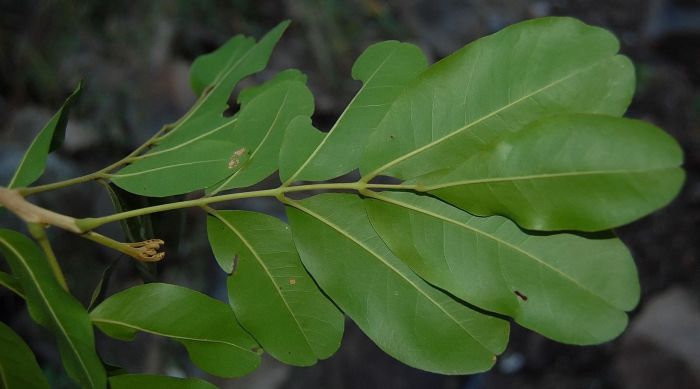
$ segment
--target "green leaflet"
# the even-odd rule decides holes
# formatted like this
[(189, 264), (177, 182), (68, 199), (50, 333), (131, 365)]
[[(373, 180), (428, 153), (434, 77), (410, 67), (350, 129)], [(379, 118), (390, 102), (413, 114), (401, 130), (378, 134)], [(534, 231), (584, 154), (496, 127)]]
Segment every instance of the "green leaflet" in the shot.
[(0, 386), (7, 389), (18, 388), (37, 388), (35, 389), (49, 388), (49, 385), (38, 364), (33, 353), (26, 343), (9, 327), (0, 321)]
[(26, 299), (21, 286), (18, 280), (10, 274), (0, 271), (0, 285), (6, 288), (14, 293), (21, 298)]
[(623, 114), (632, 97), (634, 86), (633, 66), (627, 58), (616, 54), (619, 45), (614, 36), (601, 28), (592, 27), (572, 18), (549, 17), (518, 23), (468, 45), (432, 66), (414, 81), (393, 105), (368, 142), (360, 167), (362, 175), (367, 179), (379, 174), (408, 179), (437, 170), (456, 166), (505, 133), (518, 131), (532, 120), (557, 113), (578, 112), (602, 113), (618, 116)]
[(468, 374), (489, 369), (495, 362), (495, 356), (504, 350), (508, 335), (508, 322), (479, 313), (429, 285), (413, 273), (410, 268), (392, 253), (373, 229), (365, 212), (362, 200), (358, 196), (347, 194), (322, 194), (302, 201), (287, 200), (290, 205), (287, 210), (297, 248), (304, 264), (320, 286), (344, 312), (348, 314), (369, 337), (388, 354), (413, 367), (444, 374)]
[(343, 334), (344, 316), (320, 291), (301, 263), (288, 226), (275, 217), (248, 211), (219, 211), (208, 217), (207, 226), (210, 243), (217, 259), (227, 273), (231, 274), (228, 279), (229, 301), (241, 325), (255, 337), (269, 354), (284, 363), (301, 366), (313, 365), (318, 359), (329, 358), (338, 348)]
[(309, 161), (309, 157), (317, 148), (325, 138), (325, 134), (314, 127), (309, 117), (300, 116), (293, 119), (289, 124), (285, 131), (279, 157), (279, 173), (281, 181), (287, 181), (294, 173), (300, 169), (305, 162)]
[(230, 118), (223, 117), (223, 113), (228, 107), (227, 103), (236, 84), (245, 77), (258, 72), (265, 68), (274, 47), (289, 24), (289, 20), (279, 24), (269, 32), (256, 44), (252, 39), (241, 36), (237, 36), (212, 53), (198, 57), (192, 65), (191, 74), (191, 83), (195, 92), (199, 94), (200, 98), (185, 116), (176, 122), (174, 126), (167, 134), (159, 146), (165, 148), (173, 146), (201, 135), (226, 123)]
[(63, 363), (68, 375), (83, 387), (102, 388), (106, 386), (106, 375), (101, 362), (95, 350), (93, 329), (87, 313), (80, 303), (61, 287), (55, 279), (44, 255), (36, 244), (27, 237), (12, 230), (0, 229), (0, 251), (9, 263), (13, 273), (19, 280), (26, 297), (29, 312), (34, 321), (51, 331), (56, 336)]
[(106, 334), (117, 339), (130, 340), (140, 331), (172, 338), (185, 346), (193, 363), (208, 373), (224, 377), (242, 376), (256, 369), (260, 361), (260, 350), (257, 344), (239, 325), (232, 311), (226, 304), (190, 289), (170, 284), (151, 283), (130, 288), (112, 296), (96, 307), (90, 314), (93, 322)]
[(216, 389), (216, 386), (206, 381), (195, 378), (178, 378), (174, 377), (140, 374), (124, 374), (111, 377), (109, 379), (111, 389)]
[(305, 84), (306, 78), (303, 74), (296, 70), (288, 70), (279, 74), (276, 78), (261, 86), (242, 93), (240, 99), (242, 106), (237, 118), (236, 128), (233, 137), (242, 141), (249, 157), (248, 161), (241, 165), (240, 169), (212, 187), (208, 192), (212, 194), (229, 189), (253, 185), (278, 170), (279, 165), (278, 160), (284, 132), (291, 120), (299, 116), (310, 117), (314, 109), (314, 98)]
[(681, 149), (672, 137), (650, 124), (635, 120), (587, 114), (573, 114), (551, 117), (535, 122), (518, 133), (510, 134), (456, 168), (417, 178), (418, 190), (428, 192), (467, 211), (483, 216), (497, 214), (507, 216), (525, 228), (537, 230), (567, 230), (596, 231), (616, 227), (633, 221), (667, 204), (676, 196), (684, 181), (684, 172), (680, 167), (683, 157)]
[[(337, 177), (357, 168), (368, 138), (389, 110), (390, 106), (405, 86), (427, 67), (427, 61), (419, 48), (411, 44), (394, 41), (386, 41), (369, 46), (356, 61), (352, 70), (352, 77), (363, 82), (363, 86), (346, 108), (329, 132), (311, 153), (302, 155), (307, 159), (293, 169), (283, 164), (279, 170), (282, 181), (308, 180), (319, 181)], [(294, 138), (289, 138), (288, 147), (292, 150), (282, 151), (288, 154), (299, 153), (298, 144)]]
[(43, 173), (45, 169), (48, 154), (56, 150), (63, 144), (68, 117), (71, 108), (79, 96), (82, 90), (82, 83), (79, 83), (75, 89), (60, 108), (34, 139), (32, 143), (27, 150), (14, 175), (7, 186), (9, 188), (25, 187), (36, 181)]
[(245, 147), (229, 142), (217, 140), (200, 140), (183, 148), (140, 160), (136, 163), (123, 168), (117, 173), (110, 175), (112, 182), (121, 188), (129, 192), (146, 196), (162, 197), (190, 192), (215, 183), (239, 169), (248, 157)]
[[(113, 182), (127, 191), (146, 196), (159, 197), (185, 193), (212, 185), (236, 172), (246, 160), (250, 151), (249, 139), (235, 136), (237, 116), (231, 117), (223, 116), (230, 95), (236, 84), (243, 78), (264, 68), (274, 47), (289, 23), (284, 21), (268, 33), (256, 45), (251, 38), (236, 36), (213, 53), (199, 57), (192, 66), (191, 79), (193, 87), (201, 96), (193, 107), (165, 133), (158, 139), (157, 144), (150, 152), (140, 157), (113, 176)], [(213, 142), (224, 142), (229, 144), (229, 150), (221, 143), (217, 147)], [(183, 179), (179, 172), (187, 171), (187, 179)]]
[(476, 217), (433, 198), (409, 193), (375, 193), (366, 202), (366, 208), (375, 229), (396, 255), (403, 259), (415, 272), (429, 282), (481, 308), (510, 316), (518, 323), (557, 341), (573, 344), (598, 344), (614, 338), (625, 328), (627, 317), (624, 312), (634, 308), (639, 298), (639, 287), (636, 270), (630, 253), (618, 239), (612, 237), (592, 239), (570, 234), (530, 235), (522, 231), (512, 222), (505, 218), (496, 216), (485, 218)]

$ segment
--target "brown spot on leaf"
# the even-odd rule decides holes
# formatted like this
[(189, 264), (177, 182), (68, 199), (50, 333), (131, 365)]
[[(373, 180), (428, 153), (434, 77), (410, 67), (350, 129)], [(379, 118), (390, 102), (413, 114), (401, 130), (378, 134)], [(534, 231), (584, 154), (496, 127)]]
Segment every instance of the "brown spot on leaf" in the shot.
[(289, 279), (289, 284), (291, 285), (295, 285), (296, 283), (296, 279), (292, 278)]
[(245, 148), (241, 148), (237, 150), (231, 155), (231, 156), (228, 162), (228, 167), (229, 169), (233, 169), (237, 167), (240, 163), (240, 161), (241, 157), (245, 154), (246, 150)]
[(526, 301), (528, 300), (528, 297), (522, 293), (516, 290), (514, 292), (521, 300)]

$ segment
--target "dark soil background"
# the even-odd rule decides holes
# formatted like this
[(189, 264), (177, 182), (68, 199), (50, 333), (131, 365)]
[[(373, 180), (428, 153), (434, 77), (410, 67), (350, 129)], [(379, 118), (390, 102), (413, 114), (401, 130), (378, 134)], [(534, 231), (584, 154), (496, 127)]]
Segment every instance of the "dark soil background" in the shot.
[[(643, 294), (640, 305), (631, 315), (630, 328), (618, 339), (596, 347), (565, 346), (513, 325), (511, 344), (492, 372), (470, 377), (443, 377), (409, 368), (382, 353), (349, 321), (341, 350), (335, 356), (310, 368), (292, 368), (266, 358), (258, 371), (242, 380), (222, 380), (207, 376), (190, 364), (181, 346), (160, 338), (141, 336), (133, 343), (113, 341), (98, 333), (98, 345), (105, 360), (133, 371), (206, 377), (227, 388), (700, 388), (700, 0), (469, 0), (315, 0), (147, 1), (0, 1), (0, 182), (7, 183), (28, 144), (81, 78), (88, 85), (71, 116), (65, 147), (51, 157), (44, 183), (88, 173), (121, 158), (164, 124), (176, 120), (195, 100), (188, 83), (188, 66), (197, 55), (213, 50), (237, 32), (258, 37), (284, 18), (294, 22), (274, 53), (269, 69), (242, 83), (248, 86), (292, 66), (306, 72), (318, 106), (313, 122), (319, 127), (328, 129), (360, 85), (349, 76), (353, 60), (372, 42), (394, 38), (418, 44), (433, 61), (484, 35), (521, 20), (546, 15), (568, 15), (610, 29), (622, 40), (622, 51), (636, 62), (638, 90), (628, 115), (656, 123), (677, 138), (686, 152), (687, 183), (679, 197), (668, 207), (617, 232), (633, 251), (638, 265)], [(194, 288), (224, 300), (224, 280), (213, 259), (205, 237), (202, 214), (196, 209), (162, 215), (156, 219), (159, 236), (169, 242), (168, 259), (157, 267), (158, 278)], [(72, 290), (86, 304), (106, 265), (118, 259), (109, 290), (110, 294), (142, 281), (133, 264), (114, 253), (58, 230), (50, 233)], [(30, 343), (54, 387), (72, 387), (63, 372), (52, 337), (31, 323), (22, 300), (0, 289), (0, 317)], [(32, 198), (40, 204), (78, 217), (110, 213), (110, 201), (99, 184), (88, 184)], [(230, 204), (282, 215), (279, 206), (259, 200)], [(1, 225), (23, 228), (6, 213), (0, 216)], [(109, 226), (104, 232), (119, 238), (119, 226)]]

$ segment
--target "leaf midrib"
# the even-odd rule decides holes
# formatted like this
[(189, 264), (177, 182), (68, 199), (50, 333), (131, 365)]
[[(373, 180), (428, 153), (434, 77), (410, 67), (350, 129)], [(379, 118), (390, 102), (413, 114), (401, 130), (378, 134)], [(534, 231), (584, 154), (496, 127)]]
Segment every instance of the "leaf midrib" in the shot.
[[(613, 309), (620, 310), (603, 297), (595, 293), (565, 273), (546, 262), (535, 255), (493, 235), (469, 225), (448, 217), (396, 200), (375, 193), (371, 196), (377, 199), (383, 201), (433, 217), (472, 231), (485, 237), (493, 240), (500, 244), (505, 246), (514, 251), (516, 251), (532, 259), (553, 272), (594, 297)], [(501, 277), (506, 278), (501, 270)]]
[(80, 364), (87, 379), (94, 388), (95, 385), (87, 367), (81, 356), (61, 322), (50, 304), (49, 304), (45, 294), (33, 271), (28, 265), (24, 256), (18, 251), (6, 240), (0, 236), (0, 242), (4, 245), (19, 259), (35, 285), (41, 299), (63, 335)]
[(392, 265), (385, 260), (382, 256), (374, 252), (374, 251), (332, 222), (317, 214), (305, 207), (301, 206), (299, 202), (287, 199), (286, 201), (290, 204), (315, 218), (332, 228), (342, 235), (373, 256), (380, 260), (384, 265), (402, 278), (425, 298), (436, 306), (460, 328), (465, 332), (487, 352), (490, 354), (495, 354), (467, 329), (462, 326), (461, 322), (444, 309), (440, 304), (427, 294), (417, 285)]
[(198, 342), (209, 343), (223, 344), (235, 347), (251, 354), (257, 355), (256, 353), (246, 348), (233, 343), (222, 340), (203, 338), (195, 338), (165, 333), (153, 330), (146, 329), (139, 326), (120, 321), (107, 319), (96, 317), (91, 317), (92, 323), (102, 323), (116, 325), (151, 334), (175, 339)]
[(154, 152), (142, 155), (136, 158), (137, 160), (146, 159), (154, 156), (163, 154), (180, 149), (186, 146), (215, 133), (236, 122), (238, 118), (235, 117), (230, 120), (211, 130), (191, 139), (172, 147), (162, 150), (158, 150)]
[(213, 160), (196, 161), (184, 163), (162, 166), (155, 168), (150, 169), (132, 173), (112, 174), (108, 177), (113, 178), (120, 178), (131, 177), (151, 173), (157, 171), (185, 166), (190, 166), (200, 164), (218, 162), (227, 161), (227, 159), (217, 159)]
[(416, 185), (417, 190), (426, 192), (449, 187), (467, 185), (528, 180), (537, 179), (546, 179), (566, 177), (578, 177), (602, 175), (621, 175), (642, 174), (655, 173), (675, 169), (675, 166), (651, 169), (629, 169), (607, 170), (577, 171), (573, 172), (551, 173), (537, 174), (520, 176), (498, 177), (469, 180), (455, 181), (426, 186)]
[(274, 277), (262, 259), (254, 248), (242, 234), (227, 220), (217, 213), (215, 213), (215, 217), (222, 222), (233, 232), (238, 236), (251, 253), (256, 259), (265, 272), (273, 286), (273, 288), (277, 293), (292, 317), (300, 332), (306, 341), (307, 345), (311, 351), (311, 353), (315, 355), (310, 341), (293, 311), (281, 291), (277, 286)]
[(453, 137), (502, 112), (548, 89), (566, 81), (604, 62), (616, 57), (616, 55), (597, 61), (590, 65), (576, 71), (562, 78), (556, 80), (501, 107), (481, 117), (470, 123), (458, 128), (447, 134), (418, 148), (382, 165), (368, 174), (367, 177), (371, 178), (384, 171), (416, 155)]

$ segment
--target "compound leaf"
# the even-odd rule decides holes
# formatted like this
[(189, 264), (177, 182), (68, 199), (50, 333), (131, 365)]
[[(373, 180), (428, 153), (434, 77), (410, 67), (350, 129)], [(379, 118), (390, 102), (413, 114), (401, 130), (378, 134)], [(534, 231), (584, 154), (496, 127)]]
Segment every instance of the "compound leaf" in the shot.
[(216, 389), (216, 386), (204, 380), (193, 378), (179, 378), (167, 376), (150, 375), (142, 374), (124, 374), (114, 376), (109, 378), (110, 388), (113, 389)]
[(633, 309), (639, 299), (639, 287), (636, 270), (630, 254), (619, 239), (608, 237), (592, 239), (570, 234), (532, 235), (523, 232), (510, 220), (497, 216), (485, 218), (476, 217), (433, 198), (410, 193), (382, 192), (367, 200), (366, 207), (373, 225), (394, 253), (405, 261), (416, 273), (429, 282), (481, 308), (513, 317), (520, 324), (560, 342), (576, 344), (593, 344), (605, 342), (615, 337), (625, 328), (627, 317), (624, 312)]
[(615, 37), (603, 29), (589, 26), (572, 18), (549, 17), (518, 23), (468, 45), (432, 66), (411, 83), (393, 105), (370, 139), (360, 166), (361, 174), (368, 179), (377, 175), (387, 175), (402, 179), (408, 179), (440, 169), (454, 167), (505, 133), (518, 131), (532, 120), (557, 113), (577, 112), (598, 113), (618, 116), (623, 114), (631, 99), (634, 87), (633, 66), (627, 58), (616, 54), (619, 46)]
[(31, 239), (15, 231), (0, 228), (0, 251), (9, 263), (13, 273), (19, 281), (26, 298), (29, 312), (34, 321), (51, 331), (56, 337), (65, 369), (70, 377), (85, 387), (106, 387), (106, 373), (95, 350), (93, 329), (87, 313), (77, 300), (62, 288), (54, 276), (42, 251)]
[(418, 190), (428, 192), (467, 211), (483, 216), (497, 214), (507, 216), (525, 228), (536, 230), (569, 230), (596, 231), (616, 227), (633, 221), (667, 204), (676, 196), (684, 181), (684, 172), (680, 167), (683, 157), (681, 149), (671, 136), (650, 124), (636, 120), (589, 114), (572, 114), (551, 117), (534, 122), (518, 133), (510, 134), (474, 156), (461, 165), (448, 171), (434, 173), (417, 179)]
[(44, 127), (36, 136), (23, 157), (15, 173), (7, 187), (9, 188), (24, 187), (29, 185), (36, 181), (44, 172), (47, 160), (48, 154), (56, 150), (63, 144), (68, 117), (71, 107), (77, 100), (82, 90), (82, 83), (79, 83), (75, 89), (61, 107)]
[(32, 351), (20, 336), (19, 336), (8, 326), (4, 323), (0, 322), (0, 382), (3, 388), (9, 389), (16, 388), (49, 388), (48, 382), (41, 370)]
[(285, 181), (304, 180), (319, 181), (337, 177), (357, 168), (368, 138), (385, 115), (396, 98), (409, 82), (418, 76), (427, 66), (427, 60), (419, 48), (411, 44), (394, 41), (386, 41), (369, 46), (356, 61), (352, 69), (352, 78), (362, 81), (363, 85), (329, 132), (310, 154), (304, 154), (308, 158), (293, 170), (288, 167), (280, 170), (281, 179)]
[(508, 335), (508, 322), (477, 312), (428, 284), (412, 272), (410, 268), (390, 251), (372, 227), (359, 197), (348, 194), (322, 194), (302, 201), (286, 200), (290, 205), (287, 210), (297, 248), (304, 264), (320, 286), (345, 313), (349, 315), (368, 336), (388, 354), (413, 367), (444, 374), (467, 374), (489, 369), (495, 362), (495, 356), (504, 350)]
[(253, 335), (268, 353), (284, 363), (302, 366), (312, 365), (319, 359), (329, 358), (338, 348), (343, 334), (344, 316), (320, 291), (301, 263), (288, 226), (275, 217), (248, 211), (218, 211), (209, 216), (207, 225), (209, 238), (214, 254), (226, 272), (232, 273), (227, 280), (230, 303), (241, 325)]
[(172, 338), (185, 346), (193, 363), (208, 373), (224, 377), (242, 376), (256, 369), (260, 361), (260, 350), (256, 342), (240, 327), (232, 311), (226, 304), (193, 290), (171, 284), (151, 283), (130, 288), (111, 296), (95, 308), (90, 314), (93, 322), (106, 334), (117, 339), (130, 340), (140, 331)]

